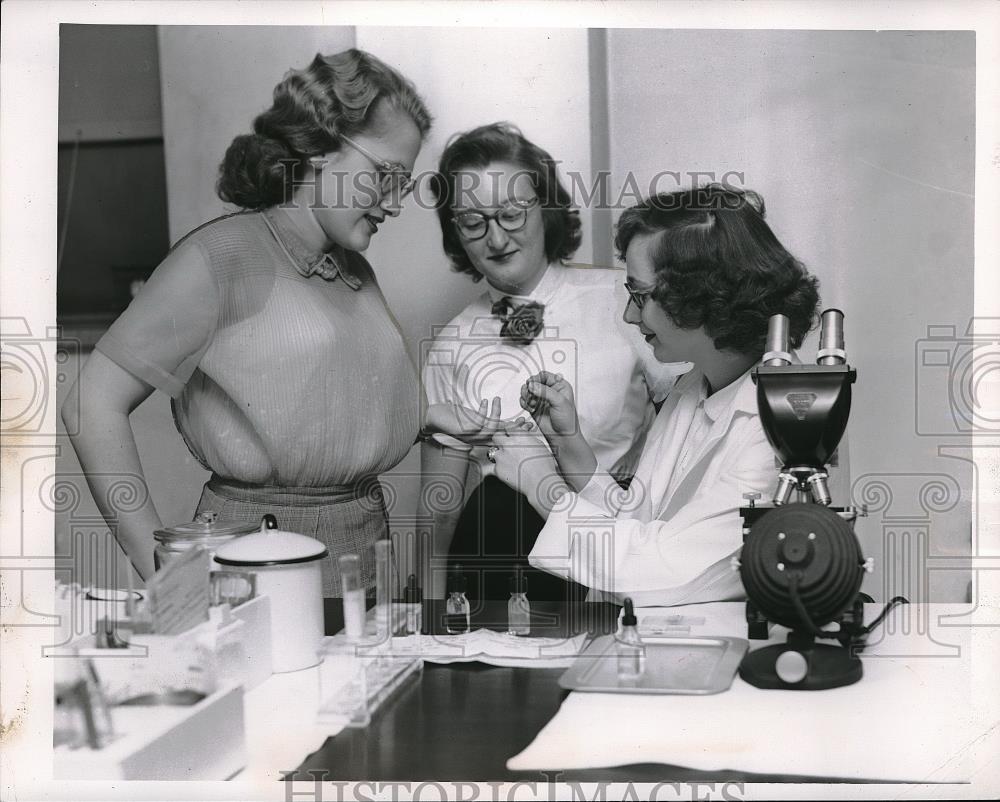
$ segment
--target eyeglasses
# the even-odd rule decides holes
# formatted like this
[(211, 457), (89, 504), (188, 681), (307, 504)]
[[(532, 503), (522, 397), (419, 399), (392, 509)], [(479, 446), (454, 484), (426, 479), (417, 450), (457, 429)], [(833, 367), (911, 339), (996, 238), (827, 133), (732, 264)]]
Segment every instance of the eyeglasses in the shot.
[(649, 297), (652, 295), (652, 291), (638, 291), (632, 287), (626, 279), (624, 286), (632, 302), (636, 307), (637, 309), (641, 310)]
[(536, 197), (529, 200), (517, 200), (505, 205), (492, 215), (476, 210), (463, 211), (454, 215), (453, 222), (460, 235), (467, 240), (478, 240), (485, 236), (488, 230), (490, 221), (495, 220), (502, 229), (508, 232), (516, 232), (526, 224), (528, 211), (539, 203), (539, 199)]
[(339, 139), (374, 163), (376, 168), (380, 191), (383, 196), (395, 194), (396, 199), (402, 199), (412, 192), (416, 182), (402, 164), (386, 160), (372, 152), (353, 140), (341, 134)]

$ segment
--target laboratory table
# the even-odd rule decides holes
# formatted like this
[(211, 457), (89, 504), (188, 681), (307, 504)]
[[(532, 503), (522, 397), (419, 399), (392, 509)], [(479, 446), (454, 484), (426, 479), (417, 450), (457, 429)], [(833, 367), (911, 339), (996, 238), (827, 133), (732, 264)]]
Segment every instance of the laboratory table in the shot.
[[(831, 777), (760, 774), (732, 771), (701, 771), (660, 764), (638, 764), (596, 769), (559, 772), (517, 772), (506, 769), (506, 761), (526, 748), (557, 711), (568, 693), (557, 684), (563, 669), (533, 669), (496, 667), (474, 662), (445, 665), (425, 664), (420, 680), (401, 690), (374, 714), (368, 728), (343, 730), (307, 757), (286, 779), (301, 781), (404, 781), (447, 780), (458, 781), (603, 782), (858, 782)], [(536, 602), (532, 604), (532, 636), (555, 637), (587, 631), (595, 636), (615, 631), (619, 608), (610, 604)], [(506, 630), (506, 601), (473, 602), (471, 627)], [(425, 626), (432, 634), (443, 634), (443, 602), (425, 602)], [(332, 634), (341, 628), (342, 616), (339, 600), (327, 599), (326, 611), (327, 632)]]

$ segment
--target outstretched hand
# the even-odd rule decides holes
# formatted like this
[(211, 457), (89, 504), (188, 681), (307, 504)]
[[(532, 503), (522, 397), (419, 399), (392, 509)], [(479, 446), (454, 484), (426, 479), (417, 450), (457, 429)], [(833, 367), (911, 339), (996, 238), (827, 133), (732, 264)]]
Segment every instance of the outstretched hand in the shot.
[(502, 411), (500, 396), (493, 398), (491, 406), (486, 399), (482, 400), (478, 409), (473, 409), (457, 404), (442, 403), (428, 405), (423, 429), (430, 433), (443, 433), (470, 445), (490, 444), (497, 433), (532, 426), (523, 416), (508, 421), (501, 418)]
[(521, 388), (520, 403), (536, 422), (541, 432), (547, 437), (565, 437), (578, 434), (579, 426), (573, 390), (571, 386), (562, 375), (545, 371), (541, 371), (529, 378)]

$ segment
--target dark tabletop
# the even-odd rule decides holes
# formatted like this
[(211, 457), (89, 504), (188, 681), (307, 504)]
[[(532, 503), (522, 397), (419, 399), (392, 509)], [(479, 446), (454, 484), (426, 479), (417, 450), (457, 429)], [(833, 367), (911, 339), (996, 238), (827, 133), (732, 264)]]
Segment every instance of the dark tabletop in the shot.
[[(637, 764), (599, 769), (556, 772), (515, 772), (507, 770), (506, 761), (529, 745), (544, 725), (555, 715), (567, 693), (556, 682), (564, 670), (492, 667), (479, 663), (425, 664), (420, 680), (402, 689), (375, 712), (367, 728), (346, 728), (309, 755), (288, 779), (303, 781), (414, 781), (437, 780), (466, 781), (600, 782), (858, 782), (794, 774), (758, 775), (735, 771), (701, 771), (659, 764)], [(559, 604), (539, 602), (532, 605), (532, 636), (554, 637), (584, 631), (597, 635), (614, 631), (619, 608), (606, 604), (581, 604), (570, 610)], [(486, 601), (472, 608), (472, 628), (506, 629), (506, 603)], [(441, 604), (425, 604), (425, 618), (431, 632), (443, 632)], [(337, 632), (342, 618), (339, 600), (327, 600), (327, 630)]]

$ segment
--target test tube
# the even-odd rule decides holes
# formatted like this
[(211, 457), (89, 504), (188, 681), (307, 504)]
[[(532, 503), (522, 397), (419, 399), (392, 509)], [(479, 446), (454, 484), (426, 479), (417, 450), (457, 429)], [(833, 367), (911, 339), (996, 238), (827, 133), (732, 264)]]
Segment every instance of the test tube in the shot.
[(391, 587), (391, 541), (387, 539), (383, 539), (375, 541), (376, 573), (376, 628), (379, 640), (383, 640), (391, 635), (392, 592)]
[(342, 583), (344, 627), (346, 639), (351, 642), (360, 642), (364, 636), (365, 608), (364, 590), (361, 586), (360, 577), (360, 557), (355, 554), (344, 554), (337, 559)]

